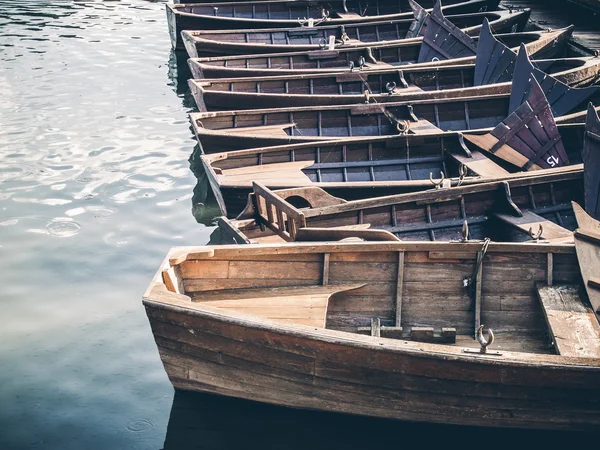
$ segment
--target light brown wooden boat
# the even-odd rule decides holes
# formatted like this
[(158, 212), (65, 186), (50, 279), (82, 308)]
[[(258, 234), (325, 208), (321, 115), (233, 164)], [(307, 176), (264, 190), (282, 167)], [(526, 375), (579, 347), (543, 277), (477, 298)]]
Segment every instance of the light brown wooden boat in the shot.
[(580, 279), (574, 244), (521, 243), (515, 244), (472, 241), (462, 243), (426, 242), (291, 244), (172, 248), (144, 294), (144, 304), (166, 372), (175, 388), (213, 393), (285, 406), (412, 421), (483, 426), (596, 431), (600, 425), (600, 326), (577, 287)]

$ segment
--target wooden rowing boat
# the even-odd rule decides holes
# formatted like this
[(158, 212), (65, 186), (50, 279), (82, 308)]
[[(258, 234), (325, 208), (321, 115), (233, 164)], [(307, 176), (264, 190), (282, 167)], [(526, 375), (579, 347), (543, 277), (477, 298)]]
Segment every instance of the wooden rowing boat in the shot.
[[(206, 392), (286, 406), (413, 421), (482, 426), (596, 431), (600, 423), (600, 333), (598, 322), (577, 289), (580, 278), (573, 244), (529, 243), (501, 243), (470, 241), (462, 243), (428, 242), (345, 243), (186, 247), (172, 248), (144, 294), (144, 305), (164, 367), (174, 388)], [(555, 346), (548, 346), (548, 334)]]
[[(183, 30), (218, 30), (272, 28), (280, 27), (284, 28), (301, 27), (309, 24), (309, 20), (314, 21), (314, 25), (336, 25), (412, 18), (412, 10), (407, 0), (376, 0), (366, 3), (359, 0), (297, 0), (292, 2), (283, 0), (265, 0), (258, 2), (209, 3), (197, 4), (167, 4), (166, 9), (170, 35), (173, 48), (183, 50), (184, 46), (180, 35)], [(444, 10), (445, 14), (462, 14), (496, 9), (500, 0), (446, 0)], [(422, 0), (422, 7), (431, 8), (435, 2), (431, 0)]]
[[(194, 78), (208, 78), (267, 77), (287, 75), (354, 73), (366, 73), (371, 71), (392, 70), (413, 70), (450, 65), (469, 64), (475, 62), (477, 37), (472, 38), (463, 36), (458, 30), (454, 30), (454, 39), (448, 43), (457, 42), (466, 39), (474, 40), (473, 47), (465, 54), (462, 47), (458, 47), (458, 51), (447, 57), (439, 55), (427, 59), (428, 53), (421, 54), (421, 50), (431, 48), (418, 39), (412, 39), (404, 42), (381, 45), (374, 45), (364, 48), (347, 48), (341, 47), (332, 51), (314, 50), (316, 51), (277, 53), (258, 55), (243, 55), (197, 58), (191, 58), (188, 62)], [(490, 39), (492, 46), (497, 41), (515, 51), (524, 43), (531, 58), (544, 59), (566, 56), (566, 46), (574, 27), (568, 27), (560, 30), (500, 34)], [(491, 34), (488, 22), (485, 18), (481, 32), (482, 37)], [(430, 38), (426, 36), (428, 41), (435, 45), (435, 35)]]
[[(414, 101), (382, 103), (366, 103), (349, 105), (295, 107), (249, 110), (193, 113), (189, 117), (203, 153), (208, 153), (309, 142), (319, 142), (354, 137), (396, 136), (400, 134), (426, 134), (437, 133), (443, 130), (459, 131), (474, 130), (495, 126), (510, 113), (516, 98), (522, 103), (525, 94), (530, 95), (529, 83), (513, 86), (510, 94), (477, 95), (444, 99), (432, 98)], [(562, 95), (555, 95), (554, 91), (549, 92), (550, 106), (555, 116), (562, 116), (583, 106), (590, 99), (595, 100), (598, 95), (596, 90), (583, 89), (559, 90)], [(585, 115), (579, 115), (579, 120), (584, 121)]]
[[(427, 13), (423, 9), (421, 14), (417, 12), (415, 16), (420, 19), (404, 19), (331, 26), (323, 26), (307, 28), (287, 28), (232, 30), (186, 30), (181, 33), (188, 54), (192, 59), (201, 56), (257, 54), (321, 50), (328, 47), (331, 35), (334, 40), (334, 48), (363, 48), (372, 45), (381, 45), (404, 42), (408, 39), (416, 39), (423, 35), (426, 29), (425, 21)], [(445, 19), (469, 36), (478, 36), (483, 19), (487, 19), (495, 33), (522, 31), (529, 18), (530, 10), (516, 11), (506, 10), (455, 15), (444, 17), (437, 2), (430, 16), (441, 21)]]
[(576, 227), (571, 201), (583, 203), (582, 168), (566, 167), (559, 169), (501, 182), (484, 183), (466, 186), (432, 189), (427, 191), (350, 201), (335, 197), (318, 187), (304, 187), (272, 191), (261, 183), (255, 182), (245, 209), (236, 219), (231, 220), (223, 216), (218, 219), (218, 227), (211, 237), (210, 244), (282, 243), (288, 241), (335, 241), (352, 238), (374, 241), (416, 240), (421, 241), (460, 241), (466, 238), (480, 240), (487, 238), (499, 242), (521, 242), (535, 239), (540, 242), (561, 243), (573, 243), (573, 231)]
[[(380, 103), (463, 97), (509, 93), (512, 86), (512, 67), (508, 66), (502, 71), (498, 71), (494, 78), (487, 77), (484, 85), (478, 77), (481, 70), (477, 63), (475, 64), (422, 68), (409, 67), (402, 69), (330, 74), (318, 74), (272, 77), (265, 79), (261, 77), (197, 80), (188, 81), (200, 112), (220, 110), (266, 108), (276, 108), (292, 106), (313, 106), (339, 104), (364, 103), (368, 97), (370, 102)], [(534, 61), (536, 66), (543, 67), (544, 71), (534, 71), (525, 51), (520, 54), (526, 72), (535, 72), (540, 83), (546, 79), (548, 83), (564, 82), (568, 87), (584, 87), (596, 83), (600, 78), (600, 57), (585, 57)], [(587, 91), (591, 96), (597, 88), (593, 88)]]
[(345, 139), (293, 145), (287, 145), (199, 156), (218, 203), (225, 215), (234, 216), (244, 207), (253, 182), (260, 182), (272, 189), (317, 186), (325, 189), (331, 194), (348, 200), (423, 190), (433, 187), (432, 175), (442, 173), (441, 178), (451, 185), (476, 183), (522, 176), (527, 172), (580, 163), (585, 129), (583, 124), (556, 126), (548, 104), (538, 83), (532, 77), (527, 100), (493, 129), (467, 133), (402, 134), (395, 136), (364, 139)]

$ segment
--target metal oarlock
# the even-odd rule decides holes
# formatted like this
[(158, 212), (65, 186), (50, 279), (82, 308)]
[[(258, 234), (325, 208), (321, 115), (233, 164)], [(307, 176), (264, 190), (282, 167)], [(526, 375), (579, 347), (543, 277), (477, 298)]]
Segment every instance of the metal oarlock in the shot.
[(489, 346), (494, 342), (494, 334), (492, 329), (488, 328), (488, 335), (486, 339), (483, 335), (483, 331), (484, 325), (480, 325), (476, 331), (476, 338), (480, 345), (480, 349), (479, 350), (467, 348), (462, 350), (463, 353), (470, 353), (482, 355), (497, 356), (502, 356), (502, 353), (495, 351), (488, 351), (487, 348)]
[(483, 335), (483, 330), (484, 326), (483, 324), (479, 326), (476, 332), (476, 337), (480, 345), (480, 353), (487, 353), (487, 347), (494, 342), (494, 335), (492, 329), (488, 327), (488, 336), (486, 340)]
[(389, 95), (390, 95), (394, 94), (397, 86), (395, 82), (391, 81), (393, 82), (388, 82), (385, 87), (388, 94)]
[(405, 120), (397, 120), (396, 123), (396, 127), (397, 131), (401, 134), (405, 134), (410, 128), (410, 122)]
[(441, 179), (439, 181), (435, 181), (431, 172), (430, 172), (429, 176), (429, 180), (435, 187), (435, 189), (439, 189), (444, 181), (445, 180), (445, 176), (443, 172), (440, 172)]
[(466, 219), (463, 224), (461, 232), (462, 234), (462, 238), (461, 242), (467, 242), (469, 239), (469, 231), (468, 222)]
[(468, 173), (468, 169), (464, 164), (460, 164), (458, 171), (459, 173), (459, 178), (458, 182), (457, 187), (462, 185), (463, 182)]
[(538, 226), (538, 231), (534, 233), (532, 227), (530, 227), (528, 232), (531, 238), (534, 242), (538, 242), (539, 240), (542, 236), (543, 231), (543, 227), (540, 223)]

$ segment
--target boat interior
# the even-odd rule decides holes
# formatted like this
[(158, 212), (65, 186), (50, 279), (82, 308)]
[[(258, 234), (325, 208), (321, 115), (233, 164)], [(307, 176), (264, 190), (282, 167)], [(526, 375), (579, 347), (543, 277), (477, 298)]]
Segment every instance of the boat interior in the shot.
[[(339, 185), (364, 182), (405, 182), (407, 186), (411, 183), (423, 187), (436, 187), (430, 178), (439, 183), (442, 175), (456, 185), (462, 176), (468, 184), (469, 177), (503, 178), (519, 171), (514, 166), (487, 152), (479, 151), (478, 147), (454, 133), (399, 136), (392, 138), (360, 139), (301, 144), (208, 155), (201, 156), (217, 175), (222, 185), (251, 187), (254, 181), (273, 187), (307, 186), (317, 183), (335, 183)], [(571, 124), (558, 127), (567, 152), (568, 160), (571, 165), (580, 164), (584, 125)]]
[[(324, 328), (387, 338), (438, 343), (480, 353), (483, 344), (474, 339), (481, 326), (485, 331), (478, 336), (489, 342), (491, 328), (495, 337), (487, 355), (500, 355), (505, 351), (582, 356), (597, 352), (597, 348), (582, 348), (581, 341), (590, 335), (595, 344), (598, 338), (582, 326), (596, 320), (580, 287), (581, 282), (574, 245), (542, 244), (504, 244), (471, 241), (464, 243), (399, 242), (389, 243), (290, 244), (286, 247), (263, 245), (202, 247), (194, 249), (173, 248), (160, 275), (161, 286), (176, 295), (177, 305), (191, 309), (216, 308), (208, 310), (245, 318), (289, 326), (304, 325), (299, 333)], [(557, 305), (580, 320), (582, 327), (572, 327), (570, 332), (553, 319), (552, 310)]]
[[(374, 73), (357, 71), (335, 74), (322, 74), (272, 77), (267, 79), (259, 77), (193, 80), (198, 88), (204, 91), (246, 93), (301, 95), (364, 95), (366, 90), (371, 94), (401, 94), (417, 90), (429, 91), (470, 87), (474, 85), (474, 63), (469, 65), (434, 67), (412, 71), (409, 66), (406, 70), (387, 70)], [(570, 58), (533, 61), (535, 65), (549, 75), (554, 75), (597, 64), (595, 58)], [(587, 76), (582, 76), (576, 86), (583, 86), (598, 81), (598, 70), (591, 70)]]
[(363, 200), (347, 201), (329, 194), (325, 190), (316, 187), (296, 188), (273, 191), (256, 182), (245, 211), (234, 220), (222, 217), (211, 239), (212, 244), (282, 243), (288, 241), (328, 241), (355, 238), (371, 241), (464, 241), (468, 239), (482, 241), (487, 238), (499, 242), (519, 242), (534, 241), (550, 243), (573, 242), (573, 234), (576, 224), (571, 202), (583, 202), (583, 175), (581, 170), (558, 170), (552, 175), (536, 176), (515, 180), (397, 195)]
[[(321, 39), (328, 40), (329, 36), (333, 36), (339, 40), (344, 39), (343, 43), (350, 44), (354, 42), (373, 42), (392, 41), (405, 39), (413, 18), (394, 21), (372, 22), (333, 26), (323, 26), (304, 29), (283, 29), (279, 28), (269, 29), (185, 31), (193, 39), (197, 39), (199, 44), (204, 40), (241, 44), (265, 43), (273, 45), (319, 45)], [(460, 29), (479, 27), (485, 17), (491, 22), (510, 16), (507, 10), (444, 16)]]

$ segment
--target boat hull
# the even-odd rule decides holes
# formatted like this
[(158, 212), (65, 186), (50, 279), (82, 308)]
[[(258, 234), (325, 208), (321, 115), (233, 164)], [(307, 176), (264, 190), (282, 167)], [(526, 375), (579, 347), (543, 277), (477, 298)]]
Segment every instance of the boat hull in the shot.
[(267, 326), (249, 319), (230, 317), (216, 311), (194, 311), (146, 300), (145, 306), (163, 364), (171, 382), (176, 389), (205, 392), (290, 407), (402, 420), (463, 425), (540, 429), (595, 430), (600, 424), (598, 370), (574, 366), (567, 367), (556, 364), (515, 364), (501, 357), (453, 354), (440, 354), (401, 347), (408, 342), (354, 335), (348, 333), (308, 328)]
[[(180, 33), (185, 30), (212, 30), (280, 28), (302, 27), (297, 12), (290, 9), (291, 18), (287, 19), (268, 19), (266, 15), (262, 18), (254, 18), (239, 16), (234, 17), (221, 15), (195, 14), (182, 12), (181, 7), (185, 8), (185, 5), (178, 5), (166, 4), (169, 22), (173, 24), (173, 30), (171, 34), (171, 42), (174, 50), (186, 50)], [(500, 1), (496, 0), (475, 0), (465, 1), (455, 0), (442, 9), (447, 14), (462, 14), (495, 9)], [(346, 18), (342, 17), (332, 17), (327, 21), (327, 25), (339, 25), (387, 20), (405, 19), (413, 17), (412, 11), (400, 12), (400, 13), (359, 17), (352, 15)], [(221, 10), (228, 7), (228, 3), (221, 3)], [(309, 2), (298, 2), (311, 6), (315, 5)], [(263, 2), (265, 5), (269, 3), (276, 5), (276, 2)], [(216, 14), (219, 7), (217, 3), (215, 13)], [(207, 6), (212, 6), (208, 2)], [(294, 1), (289, 3), (293, 5)]]

